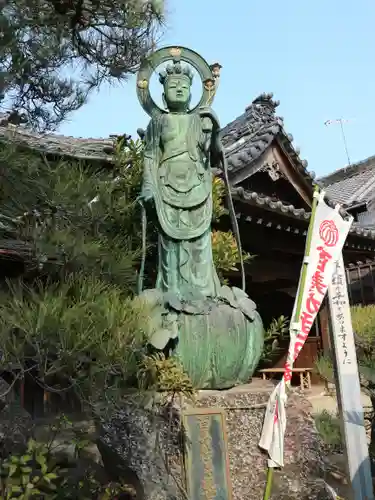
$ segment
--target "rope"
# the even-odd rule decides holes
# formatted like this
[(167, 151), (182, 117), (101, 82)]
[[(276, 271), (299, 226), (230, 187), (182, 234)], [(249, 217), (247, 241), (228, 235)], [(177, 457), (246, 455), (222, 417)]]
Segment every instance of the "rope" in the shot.
[(227, 162), (223, 148), (223, 147), (220, 141), (220, 152), (222, 159), (224, 178), (227, 190), (227, 194), (230, 216), (239, 254), (242, 289), (245, 293), (246, 288), (246, 284), (244, 264), (243, 256), (242, 251), (242, 245), (239, 230), (239, 228), (235, 212), (232, 195), (229, 182)]

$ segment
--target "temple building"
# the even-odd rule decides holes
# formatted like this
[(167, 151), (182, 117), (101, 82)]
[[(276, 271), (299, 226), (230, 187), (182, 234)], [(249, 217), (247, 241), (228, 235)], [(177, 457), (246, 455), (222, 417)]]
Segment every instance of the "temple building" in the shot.
[[(293, 136), (285, 131), (283, 120), (275, 114), (279, 102), (274, 101), (272, 94), (262, 94), (253, 101), (241, 115), (222, 129), (222, 138), (227, 154), (230, 183), (244, 250), (255, 256), (246, 266), (247, 292), (256, 303), (266, 325), (273, 319), (281, 315), (290, 316), (295, 298), (309, 220), (314, 182), (324, 185), (329, 202), (340, 203), (356, 218), (344, 247), (344, 258), (352, 288), (351, 297), (355, 298), (354, 302), (368, 303), (375, 300), (375, 290), (372, 265), (375, 249), (375, 157), (343, 169), (316, 181), (314, 173), (309, 171), (307, 161), (300, 158), (300, 150), (293, 144)], [(67, 137), (50, 134), (42, 135), (27, 132), (24, 128), (8, 125), (5, 117), (0, 117), (0, 141), (10, 141), (22, 147), (31, 148), (44, 154), (50, 158), (74, 158), (109, 166), (113, 163), (114, 139), (86, 139)], [(313, 367), (314, 360), (320, 351), (329, 349), (329, 325), (327, 305), (325, 303), (295, 366), (306, 368)], [(372, 270), (365, 284), (358, 269), (361, 265)], [(0, 252), (5, 253), (9, 241), (0, 240)], [(230, 277), (234, 285), (239, 278), (237, 273)], [(273, 360), (275, 365), (281, 366), (283, 362), (282, 358)], [(229, 229), (229, 219), (221, 222)], [(366, 290), (365, 295), (359, 293), (364, 286)]]
[[(257, 256), (247, 267), (248, 292), (257, 303), (266, 323), (270, 320), (270, 316), (276, 317), (280, 314), (290, 315), (294, 302), (304, 249), (307, 228), (309, 222), (314, 181), (325, 187), (329, 204), (342, 203), (354, 215), (355, 220), (344, 248), (344, 257), (349, 282), (351, 278), (350, 296), (356, 298), (355, 303), (369, 303), (358, 298), (357, 288), (363, 286), (362, 280), (353, 280), (352, 271), (360, 266), (369, 266), (374, 258), (375, 244), (375, 231), (358, 215), (359, 206), (351, 198), (347, 202), (342, 187), (334, 188), (335, 179), (327, 181), (331, 176), (316, 181), (314, 172), (309, 172), (307, 161), (300, 158), (300, 150), (293, 145), (293, 137), (285, 131), (282, 119), (275, 114), (279, 103), (274, 101), (272, 94), (262, 94), (253, 101), (243, 114), (223, 129), (223, 141), (226, 147), (233, 195), (236, 201), (236, 208), (244, 249)], [(329, 325), (327, 304), (325, 303), (304, 347), (296, 361), (296, 367), (311, 367), (319, 351), (329, 349)], [(370, 200), (369, 175), (362, 191), (361, 201)], [(373, 282), (367, 294), (373, 297), (375, 288)], [(366, 177), (361, 169), (357, 176)], [(283, 358), (275, 362), (282, 366)], [(375, 168), (374, 160), (367, 162)], [(352, 176), (356, 175), (354, 165)], [(336, 192), (342, 195), (338, 200)], [(349, 193), (354, 197), (354, 190)], [(371, 201), (367, 206), (371, 209)]]
[(318, 180), (324, 185), (328, 196), (334, 201), (343, 205), (347, 211), (353, 215), (355, 221), (368, 228), (375, 228), (375, 156), (371, 156), (363, 161), (347, 166), (332, 173)]
[[(364, 160), (338, 170), (318, 180), (324, 187), (328, 195), (334, 202), (342, 204), (345, 209), (353, 216), (357, 226), (370, 230), (375, 229), (375, 155)], [(347, 270), (346, 270), (350, 300), (352, 304), (370, 304), (375, 303), (375, 281), (373, 256), (365, 260), (367, 261), (359, 260), (351, 262), (347, 262)]]

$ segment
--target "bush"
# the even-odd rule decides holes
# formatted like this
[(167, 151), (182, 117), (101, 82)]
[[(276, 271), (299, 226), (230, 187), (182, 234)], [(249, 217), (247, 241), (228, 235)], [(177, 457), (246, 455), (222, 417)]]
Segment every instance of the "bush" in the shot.
[(357, 344), (360, 346), (365, 345), (371, 346), (375, 341), (375, 306), (371, 305), (366, 306), (352, 306), (351, 311), (353, 329), (356, 335)]
[(329, 412), (326, 409), (321, 412), (314, 417), (316, 427), (318, 432), (322, 439), (323, 443), (327, 446), (330, 451), (334, 452), (338, 452), (342, 451), (342, 438), (341, 434), (340, 421), (338, 417), (333, 415)]
[(274, 318), (266, 330), (264, 336), (264, 348), (261, 360), (264, 362), (271, 362), (276, 355), (283, 352), (283, 346), (280, 346), (280, 342), (284, 340), (289, 333), (289, 326), (290, 320), (282, 315), (278, 318)]
[[(12, 245), (9, 258), (19, 257), (18, 250), (23, 244), (27, 249), (26, 269), (23, 275), (6, 283), (0, 295), (0, 341), (3, 370), (12, 373), (15, 380), (29, 377), (47, 392), (60, 394), (73, 393), (88, 412), (111, 411), (125, 393), (132, 389), (153, 392), (161, 391), (193, 395), (194, 389), (177, 360), (150, 356), (145, 345), (145, 329), (150, 315), (142, 302), (134, 301), (141, 249), (139, 208), (137, 201), (142, 176), (143, 144), (123, 136), (117, 143), (113, 169), (96, 169), (86, 164), (73, 161), (50, 162), (44, 157), (14, 148), (0, 148), (0, 163), (4, 170), (0, 193), (5, 224), (0, 224), (1, 236)], [(213, 237), (213, 251), (219, 274), (235, 269), (240, 259), (233, 234), (216, 231)], [(213, 216), (215, 221), (224, 214), (222, 181), (216, 179), (213, 192), (215, 210)], [(17, 463), (21, 472), (29, 471), (30, 461), (17, 454), (9, 463)], [(148, 260), (154, 265), (152, 249), (156, 241), (155, 229), (150, 226)], [(62, 485), (59, 468), (57, 472), (48, 464), (47, 470), (58, 477), (49, 478)], [(38, 481), (34, 485), (36, 490), (46, 486)], [(11, 481), (9, 476), (5, 487), (9, 490)], [(35, 465), (34, 454), (30, 460)]]
[[(371, 424), (371, 436), (369, 449), (374, 475), (375, 471), (375, 305), (369, 305), (367, 306), (355, 306), (351, 308), (352, 323), (354, 332), (361, 386), (368, 394), (372, 402), (372, 414), (370, 418)], [(329, 382), (333, 382), (333, 366), (332, 359), (328, 356), (320, 356), (315, 365), (316, 370), (323, 379)]]
[(321, 355), (316, 359), (315, 363), (315, 367), (314, 365), (315, 370), (318, 374), (325, 382), (330, 383), (334, 383), (334, 378), (333, 363), (331, 357), (328, 355)]
[[(107, 282), (121, 285), (125, 293), (132, 294), (135, 290), (136, 279), (135, 270), (138, 265), (140, 253), (139, 216), (135, 196), (140, 184), (140, 174), (143, 152), (141, 141), (128, 141), (127, 147), (118, 152), (118, 161), (114, 166), (114, 171), (96, 171), (79, 162), (49, 162), (29, 152), (23, 152), (13, 148), (0, 148), (0, 163), (6, 167), (0, 190), (0, 199), (3, 214), (11, 221), (5, 227), (0, 225), (0, 232), (3, 238), (20, 241), (31, 250), (27, 260), (27, 274), (56, 282), (64, 282), (66, 276), (77, 274), (93, 275)], [(17, 252), (17, 248), (10, 252), (9, 259)]]
[(83, 276), (71, 276), (66, 279), (65, 283), (31, 289), (20, 286), (12, 288), (13, 300), (0, 302), (0, 342), (3, 353), (3, 369), (12, 371), (12, 366), (22, 367), (24, 373), (18, 373), (19, 378), (29, 372), (43, 388), (56, 392), (73, 391), (83, 400), (93, 403), (105, 397), (108, 401), (120, 397), (117, 391), (134, 383), (145, 343), (144, 326), (148, 319), (147, 309), (137, 307), (130, 297), (125, 297), (120, 287), (110, 285), (96, 279)]
[(45, 431), (46, 439), (38, 441), (31, 437), (23, 451), (19, 453), (15, 452), (0, 460), (0, 498), (6, 500), (10, 499), (59, 500), (106, 500), (122, 498), (133, 498), (131, 485), (119, 482), (111, 482), (102, 466), (98, 465), (86, 450), (92, 443), (63, 415)]

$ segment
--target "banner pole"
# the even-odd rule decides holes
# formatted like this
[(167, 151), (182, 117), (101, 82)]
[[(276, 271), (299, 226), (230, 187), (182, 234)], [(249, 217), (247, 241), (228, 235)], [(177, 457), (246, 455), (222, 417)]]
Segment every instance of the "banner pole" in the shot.
[[(311, 211), (310, 221), (307, 234), (304, 257), (299, 283), (296, 308), (293, 322), (298, 323), (301, 314), (303, 294), (307, 276), (308, 261), (305, 257), (309, 257), (310, 253), (316, 210), (318, 202), (318, 197), (320, 190), (319, 186), (315, 184), (314, 190)], [(273, 474), (273, 467), (267, 467), (267, 480), (263, 500), (269, 500), (272, 492)]]

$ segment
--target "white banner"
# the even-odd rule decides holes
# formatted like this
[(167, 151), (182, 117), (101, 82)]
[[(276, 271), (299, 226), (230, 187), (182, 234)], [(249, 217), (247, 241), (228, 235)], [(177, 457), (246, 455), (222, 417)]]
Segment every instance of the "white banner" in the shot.
[(364, 500), (373, 499), (373, 490), (366, 432), (364, 422), (364, 417), (355, 345), (351, 317), (344, 263), (342, 253), (335, 263), (331, 282), (328, 288), (328, 292), (332, 325), (331, 338), (331, 347), (334, 354), (335, 364), (335, 371), (338, 405), (341, 419), (350, 479), (356, 500)]
[[(269, 467), (283, 467), (283, 449), (286, 424), (285, 405), (287, 397), (286, 388), (291, 382), (293, 364), (301, 351), (325, 296), (334, 270), (334, 264), (341, 253), (353, 219), (343, 219), (339, 212), (339, 205), (334, 209), (328, 206), (324, 201), (324, 191), (319, 194), (314, 194), (318, 199), (314, 220), (310, 222), (311, 246), (307, 239), (304, 259), (302, 269), (307, 266), (303, 290), (301, 290), (302, 270), (300, 278), (290, 326), (290, 344), (284, 374), (281, 381), (276, 387), (270, 397), (267, 407), (259, 446), (269, 453)], [(300, 314), (296, 321), (297, 306), (300, 306)]]

